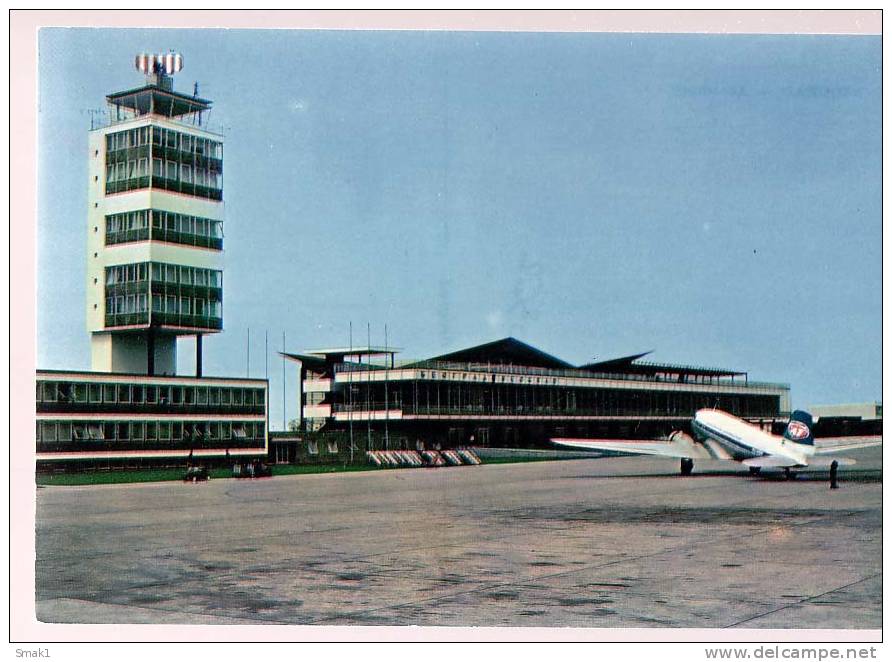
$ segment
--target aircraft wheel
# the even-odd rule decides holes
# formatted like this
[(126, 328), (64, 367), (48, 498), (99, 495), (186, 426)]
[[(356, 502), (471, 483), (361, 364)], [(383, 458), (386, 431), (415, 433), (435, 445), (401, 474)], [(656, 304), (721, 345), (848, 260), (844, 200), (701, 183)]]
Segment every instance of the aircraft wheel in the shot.
[(687, 458), (682, 458), (680, 465), (680, 473), (685, 476), (690, 475), (692, 472), (694, 464), (693, 459)]
[(749, 471), (750, 475), (759, 475), (761, 471), (761, 467), (751, 467), (753, 466), (749, 467)]

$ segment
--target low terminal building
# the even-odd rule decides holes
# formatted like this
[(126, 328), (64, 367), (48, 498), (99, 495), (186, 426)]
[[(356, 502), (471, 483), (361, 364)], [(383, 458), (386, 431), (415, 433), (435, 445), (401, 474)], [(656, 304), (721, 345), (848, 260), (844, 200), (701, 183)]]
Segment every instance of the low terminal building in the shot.
[[(549, 447), (549, 439), (558, 436), (645, 438), (687, 428), (694, 413), (701, 408), (714, 406), (769, 428), (788, 418), (790, 408), (789, 385), (751, 381), (744, 371), (644, 362), (645, 353), (576, 366), (513, 338), (507, 338), (418, 361), (397, 362), (395, 349), (382, 347), (339, 348), (282, 354), (299, 365), (301, 429), (304, 433), (330, 433), (324, 438), (341, 440), (333, 445), (339, 458), (349, 451), (390, 448), (420, 449), (468, 446), (525, 448)], [(272, 452), (280, 462), (307, 450), (294, 448)], [(282, 445), (295, 444), (296, 435), (274, 441)]]
[(38, 370), (36, 385), (36, 458), (38, 471), (73, 470), (154, 466), (182, 466), (190, 461), (199, 462), (265, 458), (268, 450), (268, 384), (266, 380), (175, 376), (155, 376), (115, 373)]

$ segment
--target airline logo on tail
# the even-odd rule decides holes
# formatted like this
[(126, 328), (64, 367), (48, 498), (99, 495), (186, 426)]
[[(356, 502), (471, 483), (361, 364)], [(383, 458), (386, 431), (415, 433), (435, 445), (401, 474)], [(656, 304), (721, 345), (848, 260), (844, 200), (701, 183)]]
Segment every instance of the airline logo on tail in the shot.
[(812, 417), (808, 412), (797, 410), (792, 413), (790, 421), (785, 431), (783, 437), (796, 443), (811, 445), (814, 443), (811, 429), (813, 422)]

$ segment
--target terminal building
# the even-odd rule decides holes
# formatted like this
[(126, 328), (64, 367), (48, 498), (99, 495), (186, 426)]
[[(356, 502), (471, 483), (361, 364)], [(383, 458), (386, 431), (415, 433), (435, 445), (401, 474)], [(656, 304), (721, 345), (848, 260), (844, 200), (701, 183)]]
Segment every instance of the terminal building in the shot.
[(744, 371), (644, 362), (645, 353), (576, 366), (512, 337), (417, 361), (397, 362), (394, 349), (379, 347), (341, 348), (282, 354), (299, 365), (302, 430), (336, 433), (354, 448), (447, 448), (459, 446), (547, 447), (552, 436), (645, 438), (687, 428), (698, 408), (716, 407), (770, 429), (786, 421), (790, 411), (789, 385), (751, 381)]
[[(203, 336), (222, 331), (223, 269), (223, 137), (209, 130), (206, 122), (213, 102), (173, 90), (173, 77), (183, 66), (181, 55), (137, 55), (136, 68), (146, 77), (139, 87), (107, 95), (108, 121), (90, 129), (88, 159), (86, 323), (91, 339), (91, 372), (37, 371), (37, 468), (58, 467), (79, 463), (181, 462), (186, 456), (265, 456), (267, 449), (268, 381), (203, 377)], [(195, 376), (177, 376), (177, 340), (184, 336), (195, 337)]]

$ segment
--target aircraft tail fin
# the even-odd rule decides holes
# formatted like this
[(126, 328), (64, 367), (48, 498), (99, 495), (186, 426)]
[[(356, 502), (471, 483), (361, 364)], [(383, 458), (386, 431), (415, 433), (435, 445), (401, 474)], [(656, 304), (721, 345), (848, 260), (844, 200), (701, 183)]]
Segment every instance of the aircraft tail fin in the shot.
[(813, 419), (810, 413), (802, 410), (796, 410), (791, 415), (790, 420), (784, 432), (783, 437), (795, 443), (814, 446), (814, 438), (812, 430), (813, 424)]

